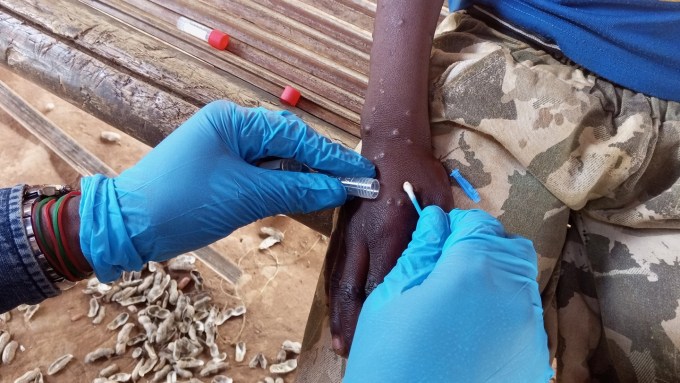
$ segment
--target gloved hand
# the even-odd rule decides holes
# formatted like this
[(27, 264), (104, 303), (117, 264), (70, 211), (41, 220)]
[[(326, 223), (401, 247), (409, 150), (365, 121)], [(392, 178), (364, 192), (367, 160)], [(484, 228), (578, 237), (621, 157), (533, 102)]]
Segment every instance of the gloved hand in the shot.
[(284, 213), (305, 213), (341, 205), (346, 199), (345, 189), (337, 179), (318, 173), (297, 173), (261, 169), (252, 164), (266, 157), (294, 158), (321, 172), (338, 176), (372, 177), (375, 173), (373, 165), (361, 156), (319, 135), (289, 112), (272, 112), (261, 108), (249, 109), (224, 101), (216, 101), (206, 106), (171, 134), (136, 165), (112, 179), (99, 175), (83, 178), (81, 183), (82, 195), (80, 207), (81, 223), (80, 234), (82, 250), (100, 280), (104, 282), (115, 280), (123, 270), (139, 270), (148, 260), (162, 261), (185, 252), (202, 247), (228, 235), (237, 228), (264, 217)]
[(506, 234), (500, 222), (483, 211), (475, 210), (466, 211), (454, 210), (447, 214), (438, 207), (430, 206), (423, 210), (410, 244), (393, 269), (367, 299), (361, 312), (350, 355), (344, 382), (466, 382), (547, 382), (552, 376), (537, 282), (537, 258), (531, 242), (523, 238)]

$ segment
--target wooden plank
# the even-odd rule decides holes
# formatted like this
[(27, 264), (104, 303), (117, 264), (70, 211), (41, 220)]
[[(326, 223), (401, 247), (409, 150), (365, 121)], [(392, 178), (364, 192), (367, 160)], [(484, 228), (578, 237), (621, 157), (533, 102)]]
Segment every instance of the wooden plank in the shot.
[(365, 0), (336, 0), (341, 4), (347, 6), (372, 18), (375, 18), (376, 8), (376, 2)]
[[(298, 0), (252, 0), (279, 13), (293, 19), (318, 31), (336, 40), (345, 42), (364, 53), (369, 54), (372, 43), (371, 29), (362, 29), (357, 23), (356, 17), (349, 8), (344, 9), (337, 7), (329, 8), (321, 7), (315, 2), (311, 4)], [(337, 4), (333, 0), (332, 4)], [(365, 59), (368, 60), (368, 54)]]
[[(336, 62), (327, 58), (315, 51), (315, 47), (297, 43), (292, 45), (291, 36), (287, 39), (276, 35), (254, 23), (267, 23), (266, 17), (252, 22), (245, 22), (240, 16), (247, 11), (243, 2), (240, 7), (232, 7), (230, 2), (224, 2), (220, 0), (203, 0), (199, 2), (188, 0), (148, 0), (173, 11), (220, 29), (246, 44), (268, 53), (273, 57), (278, 57), (292, 65), (307, 70), (307, 72), (316, 76), (329, 76), (320, 69), (331, 68), (335, 71), (327, 71), (335, 77), (322, 78), (328, 81), (336, 82), (341, 81), (345, 84), (342, 88), (350, 90), (357, 85), (360, 94), (362, 87), (366, 86), (368, 79), (366, 75), (340, 65)], [(271, 13), (265, 16), (272, 17)]]
[[(216, 98), (226, 98), (247, 106), (262, 105), (272, 109), (280, 108), (275, 93), (288, 79), (273, 73), (264, 78), (262, 68), (253, 68), (254, 64), (228, 52), (220, 57), (200, 42), (179, 34), (156, 29), (154, 36), (160, 37), (162, 41), (142, 33), (73, 0), (57, 0), (41, 3), (18, 0), (0, 0), (0, 63), (114, 126), (150, 145), (155, 145), (206, 102)], [(295, 112), (316, 130), (334, 140), (351, 147), (357, 144), (358, 138), (296, 108)], [(358, 136), (358, 115), (354, 114), (352, 123), (331, 111), (332, 105), (320, 105), (304, 98), (299, 105), (327, 120), (343, 124), (343, 128)], [(330, 212), (294, 218), (327, 235), (330, 231)], [(148, 25), (149, 20), (143, 21), (128, 17), (129, 20), (137, 20), (135, 27)], [(227, 68), (243, 77), (239, 78), (216, 68)], [(168, 43), (180, 47), (182, 52), (163, 42), (168, 40), (164, 37), (175, 39)], [(269, 93), (256, 88), (252, 83), (261, 84)]]
[[(55, 0), (48, 3), (37, 5), (18, 0), (0, 0), (0, 7), (41, 27), (53, 34), (66, 40), (69, 44), (98, 58), (102, 64), (116, 67), (115, 71), (129, 74), (136, 79), (150, 83), (153, 87), (173, 95), (194, 105), (199, 106), (215, 99), (228, 99), (246, 106), (264, 106), (270, 109), (280, 109), (280, 103), (277, 98), (232, 75), (223, 72), (160, 41), (122, 24), (74, 0)], [(341, 136), (334, 132), (335, 127), (297, 109), (297, 114), (318, 131), (333, 136)], [(354, 125), (345, 123), (344, 128), (354, 130), (359, 129)], [(75, 68), (68, 76), (75, 78), (78, 72)]]
[[(261, 95), (260, 101), (272, 100), (270, 104), (276, 99), (270, 96), (279, 93), (284, 86), (289, 84), (285, 78), (257, 66), (232, 54), (226, 53), (225, 55), (215, 54), (215, 50), (200, 41), (184, 34), (174, 28), (169, 28), (167, 23), (144, 12), (117, 0), (107, 0), (111, 5), (102, 3), (98, 1), (83, 1), (89, 6), (136, 28), (213, 66), (219, 75), (229, 78), (224, 72), (232, 74), (247, 83), (257, 87), (270, 94), (265, 96)], [(292, 110), (315, 129), (332, 138), (345, 142), (353, 142), (357, 140), (332, 127), (335, 126), (354, 136), (359, 136), (358, 115), (341, 107), (303, 87), (297, 87), (305, 95), (298, 104), (298, 109), (285, 107)], [(191, 87), (187, 90), (199, 97), (207, 93), (196, 92), (196, 87)], [(303, 110), (318, 118), (316, 119), (299, 111)], [(156, 5), (147, 2), (151, 12)], [(348, 116), (351, 121), (335, 112)], [(345, 138), (337, 137), (339, 132)], [(268, 104), (268, 108), (276, 108)], [(239, 90), (239, 94), (245, 93)]]
[[(320, 32), (312, 26), (298, 21), (290, 16), (300, 9), (300, 3), (296, 1), (278, 2), (279, 7), (274, 7), (274, 3), (265, 1), (243, 0), (233, 0), (226, 2), (219, 2), (224, 14), (229, 14), (228, 19), (241, 19), (256, 26), (267, 33), (275, 35), (290, 44), (295, 44), (310, 51), (315, 55), (320, 55), (332, 61), (334, 65), (342, 66), (364, 75), (367, 80), (369, 56), (368, 52), (360, 50), (346, 43), (343, 33), (346, 27), (354, 30), (350, 24), (343, 23), (344, 28), (340, 26), (341, 21), (336, 19), (338, 24), (327, 23), (327, 25), (336, 27), (329, 31), (335, 31), (340, 40)], [(325, 19), (331, 16), (317, 10), (317, 20)]]
[[(106, 0), (105, 3), (97, 1), (88, 1), (87, 4), (103, 12), (126, 22), (145, 32), (162, 40), (209, 63), (231, 75), (235, 76), (268, 92), (272, 95), (278, 95), (285, 85), (294, 85), (305, 95), (297, 106), (320, 119), (311, 125), (321, 125), (323, 120), (340, 128), (356, 136), (359, 135), (359, 114), (350, 110), (339, 104), (325, 97), (332, 93), (334, 88), (328, 84), (321, 83), (315, 88), (318, 92), (291, 82), (284, 74), (280, 75), (258, 65), (230, 52), (218, 52), (203, 42), (180, 32), (175, 28), (174, 23), (178, 15), (174, 13), (145, 0)], [(284, 68), (277, 68), (272, 69), (285, 72)], [(275, 98), (270, 96), (269, 99), (279, 101)], [(301, 117), (309, 123), (308, 119)]]
[(0, 62), (13, 71), (31, 80), (73, 104), (149, 145), (155, 145), (196, 111), (198, 107), (143, 81), (118, 68), (114, 68), (104, 62), (81, 51), (47, 34), (0, 10), (0, 58)]
[(223, 256), (211, 246), (207, 246), (191, 252), (193, 254), (212, 270), (226, 280), (230, 282), (236, 286), (239, 279), (242, 274), (242, 270), (235, 264), (227, 258)]
[(330, 13), (337, 16), (342, 19), (369, 33), (373, 33), (374, 13), (367, 13), (364, 9), (355, 7), (353, 4), (348, 5), (339, 0), (291, 0), (294, 1), (298, 1), (303, 4), (318, 9), (326, 10)]
[(326, 210), (320, 211), (310, 214), (303, 215), (301, 214), (297, 214), (289, 215), (289, 217), (294, 219), (313, 229), (318, 232), (327, 236), (331, 235), (333, 227), (333, 219), (334, 209), (330, 209)]
[[(293, 44), (278, 36), (271, 34), (255, 25), (237, 18), (226, 19), (216, 16), (226, 13), (217, 0), (210, 2), (190, 3), (183, 0), (164, 1), (148, 0), (173, 12), (178, 16), (182, 15), (223, 31), (231, 36), (229, 51), (258, 66), (287, 77), (293, 83), (300, 84), (319, 94), (324, 94), (328, 98), (358, 115), (363, 105), (363, 97), (367, 84), (367, 76), (338, 64), (304, 47)], [(130, 3), (146, 2), (143, 0), (126, 0)]]
[[(38, 111), (31, 106), (5, 84), (0, 81), (0, 109), (2, 109), (61, 158), (75, 169), (82, 176), (89, 176), (99, 173), (111, 178), (116, 176), (115, 171), (82, 146), (60, 128), (47, 119)], [(195, 256), (224, 279), (235, 285), (242, 273), (238, 266), (227, 258), (222, 256), (210, 246), (192, 252)]]
[(115, 171), (59, 128), (50, 121), (7, 86), (4, 82), (0, 81), (0, 108), (16, 121), (68, 164), (82, 176), (90, 176), (96, 174), (102, 174), (108, 177), (112, 177), (116, 175)]

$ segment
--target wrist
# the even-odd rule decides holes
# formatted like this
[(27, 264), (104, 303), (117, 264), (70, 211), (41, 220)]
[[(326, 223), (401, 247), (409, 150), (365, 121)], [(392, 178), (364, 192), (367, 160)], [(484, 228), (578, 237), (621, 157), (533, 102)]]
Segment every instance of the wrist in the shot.
[(48, 261), (57, 273), (73, 283), (91, 276), (92, 269), (83, 256), (80, 246), (78, 233), (79, 223), (79, 217), (77, 205), (72, 199), (79, 198), (80, 192), (71, 191), (66, 194), (50, 196), (34, 203), (32, 216), (34, 220), (38, 245)]
[[(44, 185), (40, 186), (29, 186), (24, 189), (24, 196), (22, 214), (26, 235), (34, 256), (46, 277), (61, 291), (70, 288), (73, 282), (86, 277), (92, 272), (87, 266), (66, 270), (64, 265), (69, 262), (75, 262), (79, 260), (73, 255), (71, 242), (66, 241), (66, 228), (70, 223), (65, 219), (64, 208), (68, 206), (69, 201), (79, 192), (72, 192), (68, 186), (54, 185)], [(79, 252), (79, 245), (76, 246)]]
[(142, 258), (133, 245), (124, 222), (124, 214), (119, 203), (113, 179), (107, 177), (100, 174), (81, 178), (81, 190), (82, 194), (79, 204), (79, 239), (82, 253), (100, 281), (104, 283), (111, 282), (119, 278), (122, 272), (128, 270), (140, 270), (149, 259)]
[(92, 267), (86, 259), (82, 251), (80, 243), (80, 219), (79, 208), (81, 197), (79, 194), (66, 201), (63, 213), (63, 220), (65, 223), (64, 232), (64, 239), (67, 243), (67, 247), (70, 249), (74, 256), (88, 274), (91, 274), (93, 271)]

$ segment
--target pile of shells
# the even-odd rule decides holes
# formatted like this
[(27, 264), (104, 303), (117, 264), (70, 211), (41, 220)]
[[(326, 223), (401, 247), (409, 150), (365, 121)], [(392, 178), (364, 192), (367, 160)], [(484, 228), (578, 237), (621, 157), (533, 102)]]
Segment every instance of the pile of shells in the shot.
[[(243, 315), (246, 311), (244, 306), (221, 310), (211, 304), (212, 298), (208, 292), (203, 291), (203, 278), (194, 268), (195, 258), (186, 255), (169, 262), (168, 269), (176, 271), (186, 271), (190, 275), (177, 281), (169, 276), (162, 265), (152, 262), (148, 264), (146, 276), (140, 272), (125, 273), (119, 282), (111, 286), (99, 283), (96, 279), (89, 281), (84, 293), (92, 295), (88, 315), (95, 323), (102, 318), (100, 300), (104, 303), (115, 302), (127, 308), (128, 312), (121, 313), (107, 325), (107, 329), (118, 332), (115, 345), (95, 350), (85, 356), (85, 364), (123, 355), (131, 348), (131, 356), (138, 361), (130, 373), (118, 372), (117, 365), (110, 365), (102, 370), (99, 377), (93, 383), (137, 381), (144, 377), (151, 382), (177, 382), (184, 378), (191, 382), (197, 381), (194, 376), (204, 378), (213, 376), (229, 368), (227, 353), (219, 350), (217, 343), (217, 328), (231, 318)], [(227, 376), (215, 376), (213, 382), (232, 382)], [(182, 290), (193, 281), (193, 292), (185, 295)], [(208, 360), (201, 359), (206, 354), (210, 355)]]
[[(89, 280), (83, 292), (90, 296), (88, 315), (94, 325), (101, 324), (105, 316), (106, 304), (117, 304), (127, 309), (105, 326), (110, 331), (117, 331), (115, 343), (92, 351), (84, 357), (85, 364), (99, 363), (128, 354), (137, 361), (131, 372), (121, 372), (117, 364), (113, 363), (103, 366), (93, 383), (133, 382), (144, 381), (155, 383), (199, 383), (206, 379), (213, 383), (234, 383), (232, 378), (220, 374), (230, 368), (227, 353), (217, 347), (218, 328), (230, 319), (242, 316), (246, 311), (245, 305), (220, 309), (212, 303), (212, 296), (203, 289), (203, 278), (195, 268), (195, 257), (183, 254), (167, 263), (167, 270), (186, 275), (177, 279), (173, 278), (162, 264), (150, 262), (144, 271), (124, 273), (118, 281), (112, 284), (102, 284), (95, 278)], [(297, 356), (300, 352), (300, 342), (285, 341), (276, 359), (276, 364), (269, 365), (269, 371), (273, 376), (264, 378), (263, 383), (284, 383), (282, 376), (297, 368)], [(74, 359), (72, 354), (60, 356), (48, 369), (48, 375), (56, 375)], [(14, 383), (42, 382), (42, 372), (38, 369), (27, 372)], [(268, 365), (266, 357), (262, 353), (258, 353), (250, 360), (249, 367), (267, 369)], [(243, 362), (246, 352), (246, 343), (238, 342), (235, 346), (235, 362)], [(0, 337), (0, 347), (5, 338), (9, 341), (9, 333), (3, 333)]]
[(0, 353), (3, 366), (11, 363), (14, 359), (16, 352), (19, 347), (19, 343), (15, 340), (11, 340), (12, 337), (9, 331), (4, 331), (0, 333)]
[[(23, 351), (25, 350), (24, 346), (19, 344), (16, 340), (12, 340), (12, 336), (9, 330), (0, 332), (0, 353), (3, 366), (4, 365), (8, 365), (12, 363), (18, 350)], [(42, 374), (39, 369), (35, 369), (28, 372), (21, 377), (15, 380), (15, 383), (42, 383), (44, 382)], [(24, 304), (17, 307), (18, 312), (23, 312), (23, 318), (26, 323), (29, 323), (40, 307), (40, 304), (32, 305), (28, 305)], [(7, 323), (12, 319), (11, 312), (7, 312), (0, 314), (0, 321)]]

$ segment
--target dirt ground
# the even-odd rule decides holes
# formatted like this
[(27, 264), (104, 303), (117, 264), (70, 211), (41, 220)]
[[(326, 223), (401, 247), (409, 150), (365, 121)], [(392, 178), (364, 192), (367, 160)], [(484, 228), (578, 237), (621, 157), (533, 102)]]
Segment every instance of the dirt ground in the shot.
[[(244, 317), (230, 320), (219, 328), (219, 349), (228, 353), (231, 366), (224, 374), (233, 378), (235, 382), (256, 382), (272, 374), (262, 369), (250, 369), (247, 362), (258, 352), (263, 352), (271, 362), (285, 340), (301, 341), (315, 286), (327, 246), (327, 238), (288, 218), (280, 216), (266, 219), (243, 228), (216, 244), (217, 250), (242, 268), (243, 274), (237, 286), (232, 286), (204, 266), (199, 267), (218, 307), (232, 307), (244, 303), (248, 310)], [(82, 359), (89, 352), (101, 346), (113, 347), (117, 332), (107, 330), (106, 326), (123, 308), (113, 304), (107, 306), (106, 318), (96, 327), (87, 316), (89, 296), (82, 294), (82, 283), (60, 296), (44, 302), (31, 321), (26, 324), (21, 313), (14, 309), (9, 323), (0, 323), (0, 330), (9, 330), (25, 351), (19, 351), (12, 364), (0, 366), (0, 382), (12, 382), (29, 369), (40, 367), (44, 373), (56, 358), (69, 352), (76, 357), (59, 375), (46, 377), (45, 382), (90, 382), (101, 369), (115, 361), (126, 373), (131, 371), (134, 362), (129, 352), (118, 359), (86, 365)], [(56, 124), (118, 172), (132, 165), (151, 149), (124, 134), (119, 144), (104, 144), (99, 139), (101, 131), (116, 131), (113, 128), (0, 67), (0, 80), (9, 85)], [(76, 183), (79, 175), (7, 115), (0, 111), (0, 185), (55, 183)], [(286, 233), (283, 242), (264, 252), (257, 249), (263, 237), (258, 233), (262, 226), (272, 226)], [(247, 347), (245, 362), (234, 363), (234, 343), (245, 340)], [(284, 376), (286, 382), (294, 382), (294, 372)]]

